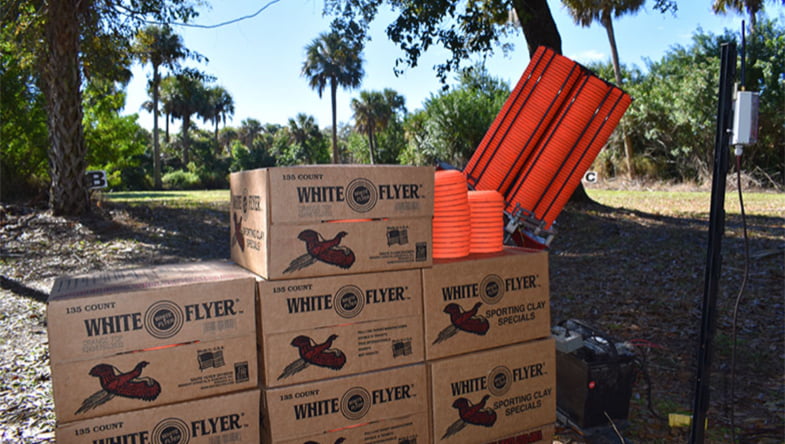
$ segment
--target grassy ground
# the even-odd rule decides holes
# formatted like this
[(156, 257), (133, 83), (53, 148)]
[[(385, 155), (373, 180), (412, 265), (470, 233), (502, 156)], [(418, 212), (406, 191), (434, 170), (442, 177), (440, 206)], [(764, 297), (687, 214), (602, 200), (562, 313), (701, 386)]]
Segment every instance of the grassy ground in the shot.
[[(658, 215), (679, 216), (703, 216), (708, 217), (710, 210), (711, 196), (709, 192), (686, 191), (636, 191), (588, 189), (587, 193), (593, 199), (598, 202), (611, 207), (639, 210)], [(746, 212), (751, 215), (781, 217), (785, 214), (785, 193), (779, 193), (743, 192), (742, 199), (744, 203)], [(724, 208), (727, 214), (740, 214), (739, 196), (735, 190), (726, 192)]]
[[(676, 216), (680, 215), (699, 216), (704, 215), (708, 216), (710, 208), (710, 193), (699, 191), (638, 191), (595, 189), (587, 189), (587, 194), (596, 201), (606, 206), (644, 211), (654, 214)], [(228, 204), (230, 190), (195, 190), (190, 191), (126, 192), (104, 193), (101, 198), (111, 202), (139, 205), (149, 204), (162, 205), (170, 203), (176, 206), (187, 207), (191, 205), (213, 205)], [(745, 192), (742, 197), (748, 214), (777, 217), (782, 216), (785, 211), (785, 193), (755, 193)], [(735, 191), (727, 191), (725, 198), (725, 211), (729, 214), (740, 214), (739, 198)]]
[(170, 203), (175, 206), (186, 207), (193, 205), (199, 206), (204, 205), (228, 204), (230, 195), (229, 189), (225, 190), (195, 190), (173, 191), (150, 191), (128, 192), (115, 192), (102, 194), (97, 198), (119, 203), (125, 203), (135, 205), (142, 205), (146, 204), (163, 205)]

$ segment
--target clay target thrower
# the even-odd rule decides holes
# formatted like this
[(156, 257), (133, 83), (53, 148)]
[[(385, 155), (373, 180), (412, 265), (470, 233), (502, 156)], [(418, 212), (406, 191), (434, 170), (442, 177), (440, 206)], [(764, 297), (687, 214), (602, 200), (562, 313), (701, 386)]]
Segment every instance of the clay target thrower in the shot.
[(546, 249), (555, 234), (553, 223), (619, 122), (631, 101), (631, 97), (617, 87), (602, 80), (583, 66), (544, 47), (539, 47), (515, 88), (490, 127), (463, 172), (470, 190), (496, 190), (504, 199), (504, 243)]

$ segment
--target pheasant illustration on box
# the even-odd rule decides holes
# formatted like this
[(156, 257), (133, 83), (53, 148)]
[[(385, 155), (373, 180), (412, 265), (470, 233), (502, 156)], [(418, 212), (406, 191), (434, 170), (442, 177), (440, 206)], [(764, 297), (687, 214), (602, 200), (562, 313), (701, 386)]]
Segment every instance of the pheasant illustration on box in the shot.
[(487, 427), (491, 427), (496, 423), (497, 415), (493, 409), (486, 407), (486, 403), (491, 396), (486, 394), (480, 401), (474, 404), (466, 398), (460, 397), (453, 402), (452, 406), (458, 410), (459, 418), (449, 427), (441, 439), (443, 440), (461, 431), (467, 424)]
[(307, 229), (299, 233), (298, 238), (305, 242), (307, 253), (300, 256), (292, 261), (284, 273), (290, 273), (307, 267), (319, 261), (345, 269), (349, 268), (354, 264), (355, 258), (354, 252), (346, 246), (340, 245), (341, 241), (347, 234), (345, 231), (341, 231), (331, 239), (325, 240), (321, 234), (311, 229)]
[(82, 413), (102, 405), (117, 396), (148, 401), (156, 400), (161, 391), (161, 386), (155, 379), (148, 377), (141, 377), (142, 370), (150, 363), (146, 361), (141, 361), (130, 371), (124, 373), (110, 364), (98, 364), (90, 370), (89, 375), (99, 378), (101, 389), (83, 401), (82, 406), (77, 410), (76, 414)]
[(320, 344), (315, 344), (313, 339), (307, 336), (301, 335), (294, 338), (291, 343), (292, 346), (297, 348), (300, 358), (287, 365), (284, 370), (278, 378), (280, 380), (291, 376), (305, 369), (310, 365), (337, 370), (341, 370), (346, 362), (346, 356), (343, 351), (336, 348), (332, 348), (333, 341), (339, 337), (335, 334), (331, 334), (326, 341)]
[(482, 303), (477, 301), (471, 309), (464, 311), (462, 307), (456, 303), (450, 303), (444, 307), (443, 312), (449, 314), (451, 324), (440, 332), (433, 343), (434, 345), (444, 341), (450, 338), (460, 331), (482, 336), (486, 334), (490, 326), (488, 320), (484, 317), (477, 314)]

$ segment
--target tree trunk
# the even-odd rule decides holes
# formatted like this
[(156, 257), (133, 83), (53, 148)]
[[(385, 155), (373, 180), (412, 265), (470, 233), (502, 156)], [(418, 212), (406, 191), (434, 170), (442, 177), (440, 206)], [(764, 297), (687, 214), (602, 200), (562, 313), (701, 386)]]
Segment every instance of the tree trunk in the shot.
[(46, 41), (48, 48), (45, 70), (46, 93), (50, 144), (49, 154), (51, 183), (50, 188), (49, 205), (54, 214), (78, 216), (89, 211), (89, 196), (84, 177), (87, 165), (86, 160), (86, 149), (82, 124), (81, 79), (79, 62), (80, 34), (79, 0), (48, 1), (46, 15)]
[(369, 145), (369, 160), (371, 165), (375, 164), (374, 153), (374, 147), (373, 126), (369, 123), (368, 135)]
[(549, 8), (547, 0), (513, 0), (513, 6), (518, 16), (527, 44), (530, 56), (534, 53), (539, 46), (545, 46), (550, 48), (559, 54), (562, 54), (561, 42), (561, 38)]
[[(610, 13), (604, 13), (601, 22), (606, 30), (610, 45), (613, 70), (616, 83), (618, 87), (622, 88), (622, 78), (617, 45), (615, 38), (615, 34)], [(625, 157), (625, 162), (627, 169), (627, 178), (632, 179), (636, 176), (632, 162), (633, 152), (632, 142), (623, 120), (619, 128), (622, 134)]]
[(158, 70), (158, 66), (154, 65), (153, 68), (153, 125), (153, 155), (154, 177), (154, 188), (159, 191), (162, 187), (161, 174), (160, 144), (159, 141), (158, 126), (159, 91), (160, 78), (160, 74)]
[(170, 122), (170, 113), (166, 112), (165, 129), (165, 143), (169, 144), (170, 142), (169, 124)]
[(219, 142), (219, 127), (220, 119), (216, 118), (214, 122), (215, 126), (214, 127), (214, 139), (216, 146), (216, 156), (220, 156), (223, 150)]
[[(561, 38), (550, 10), (548, 4), (547, 0), (513, 0), (513, 5), (518, 16), (527, 44), (530, 56), (531, 57), (539, 46), (545, 46), (550, 48), (560, 55), (562, 53)], [(570, 202), (593, 202), (584, 189), (583, 184), (579, 184), (570, 199)]]
[(339, 151), (337, 141), (337, 111), (336, 104), (337, 84), (337, 80), (333, 77), (330, 84), (331, 92), (331, 100), (332, 122), (332, 163), (336, 164), (340, 163)]
[(190, 161), (189, 148), (190, 143), (189, 136), (190, 119), (191, 115), (186, 115), (183, 117), (182, 132), (182, 145), (183, 166), (186, 167)]

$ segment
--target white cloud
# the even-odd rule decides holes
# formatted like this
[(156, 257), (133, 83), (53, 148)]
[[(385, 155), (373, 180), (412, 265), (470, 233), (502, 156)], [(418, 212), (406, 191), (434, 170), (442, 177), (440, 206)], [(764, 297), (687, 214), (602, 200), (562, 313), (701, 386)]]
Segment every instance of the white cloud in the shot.
[(567, 57), (580, 63), (587, 64), (591, 62), (600, 61), (604, 61), (610, 58), (609, 56), (601, 52), (594, 50), (588, 50), (570, 55)]

